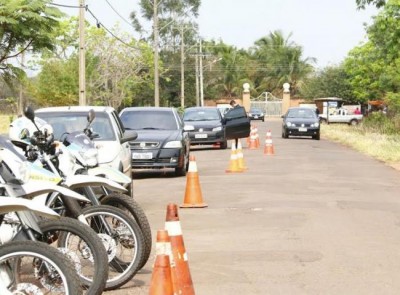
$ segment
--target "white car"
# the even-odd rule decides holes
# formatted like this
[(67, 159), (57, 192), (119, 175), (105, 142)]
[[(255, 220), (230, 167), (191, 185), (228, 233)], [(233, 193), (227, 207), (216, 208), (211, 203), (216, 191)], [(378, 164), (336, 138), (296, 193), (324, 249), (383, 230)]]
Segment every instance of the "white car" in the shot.
[(44, 120), (53, 127), (55, 139), (59, 139), (63, 134), (75, 131), (82, 131), (88, 125), (87, 117), (90, 110), (94, 110), (95, 114), (95, 118), (92, 124), (92, 130), (100, 136), (94, 140), (98, 151), (98, 161), (100, 166), (107, 166), (117, 169), (131, 178), (131, 153), (129, 141), (134, 139), (130, 131), (125, 131), (123, 126), (115, 109), (111, 107), (95, 106), (64, 106), (62, 107), (54, 107), (42, 108), (35, 111), (36, 117)]

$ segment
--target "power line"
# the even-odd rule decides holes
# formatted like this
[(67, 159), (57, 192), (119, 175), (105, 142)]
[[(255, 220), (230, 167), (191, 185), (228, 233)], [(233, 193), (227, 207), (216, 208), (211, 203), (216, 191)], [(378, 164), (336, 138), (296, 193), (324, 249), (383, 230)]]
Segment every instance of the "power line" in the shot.
[(119, 13), (118, 12), (111, 4), (108, 0), (105, 0), (106, 2), (110, 7), (123, 21), (136, 30), (136, 28), (128, 21)]
[(64, 5), (63, 4), (51, 3), (48, 4), (51, 5), (60, 7), (73, 8), (83, 8), (80, 6)]
[(87, 5), (86, 8), (86, 9), (96, 21), (96, 24), (98, 28), (102, 27), (114, 38), (125, 45), (131, 48), (135, 49), (139, 49), (141, 48), (137, 47), (131, 45), (127, 43), (119, 37), (115, 35), (112, 31), (102, 24), (99, 20), (88, 7)]

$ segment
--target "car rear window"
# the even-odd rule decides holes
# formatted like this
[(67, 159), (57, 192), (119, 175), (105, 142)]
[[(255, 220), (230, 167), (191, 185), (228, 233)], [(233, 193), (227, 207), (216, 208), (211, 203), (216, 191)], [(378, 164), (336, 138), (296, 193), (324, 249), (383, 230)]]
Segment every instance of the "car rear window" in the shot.
[(130, 111), (128, 110), (123, 112), (120, 116), (120, 118), (125, 128), (131, 130), (140, 130), (145, 129), (152, 130), (178, 130), (178, 124), (175, 116), (173, 112), (168, 110), (169, 111), (138, 110), (134, 110)]
[[(75, 131), (82, 131), (86, 127), (88, 123), (87, 118), (87, 112), (53, 112), (51, 113), (41, 112), (36, 114), (36, 116), (44, 120), (52, 126), (55, 138), (60, 139), (63, 134), (68, 133)], [(111, 141), (116, 139), (113, 129), (112, 124), (107, 114), (102, 112), (96, 112), (96, 116), (92, 124), (92, 128), (95, 133), (99, 134), (99, 138), (94, 139), (96, 140)]]

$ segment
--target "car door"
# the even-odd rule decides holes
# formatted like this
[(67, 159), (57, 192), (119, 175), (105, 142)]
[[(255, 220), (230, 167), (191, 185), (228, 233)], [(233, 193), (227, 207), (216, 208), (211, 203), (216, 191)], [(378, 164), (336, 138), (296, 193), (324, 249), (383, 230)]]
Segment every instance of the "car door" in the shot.
[[(125, 142), (121, 144), (121, 148), (119, 153), (122, 165), (123, 171), (125, 174), (129, 174), (130, 177), (131, 163), (131, 150), (128, 142)], [(112, 111), (112, 115), (114, 123), (116, 126), (119, 138), (123, 138), (125, 130), (116, 111)]]
[(244, 108), (240, 106), (236, 106), (228, 111), (224, 116), (225, 129), (225, 133), (226, 139), (245, 138), (249, 136), (250, 132), (250, 121)]

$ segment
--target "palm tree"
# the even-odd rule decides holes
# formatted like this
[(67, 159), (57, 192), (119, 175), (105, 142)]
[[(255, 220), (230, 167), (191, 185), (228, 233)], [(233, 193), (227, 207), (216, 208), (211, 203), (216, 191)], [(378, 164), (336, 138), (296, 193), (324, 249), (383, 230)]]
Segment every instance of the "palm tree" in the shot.
[(305, 78), (312, 72), (313, 68), (312, 64), (316, 60), (313, 58), (308, 58), (302, 59), (303, 49), (290, 40), (291, 33), (286, 39), (280, 31), (275, 31), (255, 42), (255, 46), (251, 50), (253, 58), (259, 62), (259, 69), (254, 78), (255, 86), (258, 90), (264, 91), (267, 90), (276, 94), (277, 96), (281, 94), (283, 83), (288, 82), (291, 86), (291, 96), (297, 96)]

